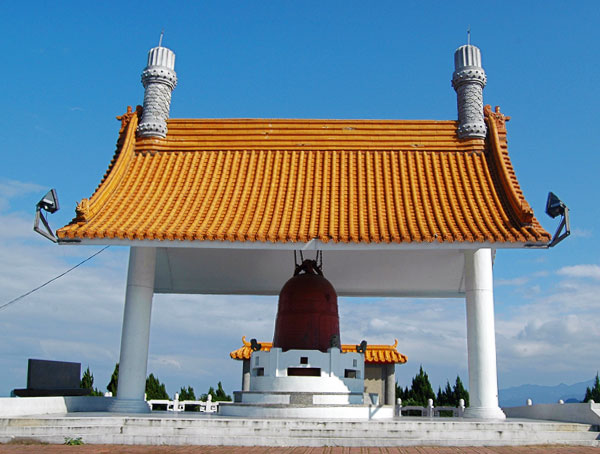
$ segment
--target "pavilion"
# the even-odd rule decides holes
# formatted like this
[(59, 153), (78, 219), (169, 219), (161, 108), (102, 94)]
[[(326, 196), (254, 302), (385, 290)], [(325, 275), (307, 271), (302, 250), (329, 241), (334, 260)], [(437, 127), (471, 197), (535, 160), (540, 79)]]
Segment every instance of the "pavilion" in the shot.
[(493, 295), (493, 256), (499, 248), (547, 247), (551, 237), (539, 224), (522, 193), (507, 151), (506, 118), (498, 108), (483, 107), (482, 91), (486, 81), (478, 48), (469, 44), (456, 50), (453, 84), (458, 96), (458, 121), (403, 120), (186, 119), (168, 119), (171, 93), (177, 83), (174, 52), (160, 46), (151, 50), (142, 77), (145, 90), (144, 105), (122, 115), (116, 152), (94, 195), (78, 204), (74, 220), (57, 232), (60, 244), (131, 246), (121, 343), (119, 383), (115, 411), (147, 411), (144, 397), (153, 293), (276, 295), (293, 267), (293, 250), (323, 250), (328, 276), (340, 296), (402, 297), (453, 297), (466, 299), (470, 406), (464, 416), (488, 419), (505, 418), (498, 404)]

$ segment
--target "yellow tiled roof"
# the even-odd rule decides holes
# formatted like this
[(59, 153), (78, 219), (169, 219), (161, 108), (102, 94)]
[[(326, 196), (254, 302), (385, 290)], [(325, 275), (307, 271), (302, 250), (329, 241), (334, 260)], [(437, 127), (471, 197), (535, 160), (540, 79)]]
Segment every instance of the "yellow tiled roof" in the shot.
[[(365, 363), (376, 364), (383, 364), (388, 363), (401, 364), (406, 363), (407, 357), (396, 350), (399, 341), (396, 339), (394, 345), (373, 345), (367, 344), (367, 349), (365, 353)], [(232, 359), (241, 360), (250, 359), (252, 354), (251, 345), (244, 336), (242, 338), (243, 346), (229, 354)], [(340, 347), (343, 353), (356, 352), (356, 345), (352, 344), (344, 344)], [(261, 342), (261, 351), (270, 351), (272, 347), (272, 343)]]
[(115, 155), (104, 178), (90, 199), (83, 199), (77, 206), (75, 220), (57, 231), (60, 239), (105, 239), (207, 241), (307, 242), (315, 238), (325, 242), (378, 243), (441, 242), (544, 243), (551, 237), (539, 224), (523, 196), (507, 153), (505, 116), (486, 107), (486, 118), (489, 128), (488, 139), (457, 140), (456, 121), (311, 120), (169, 120), (167, 139), (137, 139), (135, 133), (141, 108), (120, 117), (122, 125)]

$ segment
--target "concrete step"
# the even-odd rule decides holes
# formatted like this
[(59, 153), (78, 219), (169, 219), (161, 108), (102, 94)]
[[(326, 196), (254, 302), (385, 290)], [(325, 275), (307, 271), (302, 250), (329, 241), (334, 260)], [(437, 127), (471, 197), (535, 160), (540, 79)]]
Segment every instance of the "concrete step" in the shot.
[[(436, 440), (415, 438), (411, 439), (382, 439), (378, 440), (362, 438), (349, 439), (345, 438), (324, 437), (300, 438), (274, 437), (269, 438), (208, 436), (204, 437), (186, 436), (168, 436), (154, 437), (144, 436), (108, 435), (100, 437), (63, 434), (40, 438), (36, 437), (28, 437), (45, 443), (56, 444), (63, 444), (66, 437), (76, 438), (81, 437), (86, 444), (153, 445), (163, 445), (238, 446), (256, 446), (289, 447), (299, 446), (308, 447), (336, 446), (345, 447), (363, 447), (428, 446), (512, 446), (535, 445), (560, 445), (600, 447), (598, 440), (570, 440), (552, 439), (539, 442), (524, 440), (487, 440), (467, 438), (463, 439), (447, 439), (441, 438)], [(5, 443), (15, 440), (15, 438), (0, 436), (0, 443)]]
[(451, 439), (457, 439), (475, 435), (489, 439), (516, 438), (537, 439), (543, 440), (560, 433), (564, 439), (591, 438), (598, 436), (598, 432), (587, 430), (552, 430), (548, 428), (542, 429), (520, 429), (500, 430), (492, 428), (465, 430), (435, 430), (425, 427), (418, 429), (409, 429), (401, 427), (387, 430), (377, 428), (369, 431), (361, 430), (317, 428), (291, 428), (287, 430), (277, 430), (269, 427), (255, 428), (248, 430), (242, 430), (238, 428), (224, 427), (217, 429), (200, 425), (160, 427), (124, 424), (112, 426), (90, 424), (86, 423), (67, 426), (42, 425), (38, 426), (10, 426), (0, 432), (15, 435), (25, 435), (31, 433), (38, 435), (43, 435), (66, 431), (84, 433), (88, 435), (103, 434), (144, 435), (151, 431), (162, 436), (175, 436), (179, 435), (194, 436), (213, 436), (217, 431), (219, 435), (228, 436), (241, 436), (258, 435), (267, 437), (276, 436), (299, 437), (319, 437), (370, 438), (427, 438), (434, 439), (442, 436)]
[(10, 418), (0, 420), (0, 442), (6, 442), (16, 438), (31, 438), (50, 443), (63, 443), (66, 437), (74, 438), (81, 437), (87, 444), (143, 444), (269, 446), (406, 446), (423, 445), (456, 446), (547, 444), (563, 444), (593, 446), (600, 446), (600, 433), (598, 427), (582, 424), (521, 421), (483, 422), (460, 420), (445, 420), (400, 419), (389, 421), (360, 421), (268, 420), (253, 420), (217, 418), (143, 417), (108, 416), (104, 417)]
[(400, 428), (411, 430), (425, 428), (432, 430), (467, 430), (493, 428), (498, 430), (523, 429), (532, 428), (539, 430), (546, 427), (554, 430), (575, 431), (588, 431), (591, 426), (586, 424), (560, 422), (525, 420), (483, 421), (455, 418), (410, 418), (406, 417), (389, 420), (365, 421), (339, 420), (274, 419), (256, 419), (205, 417), (183, 417), (165, 413), (162, 417), (148, 416), (76, 416), (51, 416), (0, 418), (0, 427), (9, 426), (38, 426), (42, 425), (67, 426), (90, 423), (96, 426), (116, 426), (114, 425), (165, 427), (184, 427), (189, 426), (245, 428), (254, 428), (267, 427), (277, 429), (307, 429), (311, 428), (328, 429), (345, 429), (369, 431), (375, 428), (386, 430), (392, 430)]
[(246, 420), (242, 419), (182, 418), (122, 417), (81, 417), (74, 416), (70, 417), (7, 418), (0, 420), (0, 427), (35, 427), (47, 425), (58, 427), (64, 426), (91, 425), (96, 427), (107, 426), (116, 426), (165, 428), (170, 427), (191, 427), (253, 429), (268, 428), (276, 430), (305, 429), (332, 430), (370, 431), (374, 429), (390, 431), (401, 429), (406, 430), (419, 430), (423, 429), (444, 431), (445, 430), (483, 430), (487, 429), (500, 430), (542, 430), (546, 428), (562, 431), (589, 431), (593, 426), (575, 423), (514, 420), (493, 422), (483, 422), (457, 419), (449, 420), (427, 419), (408, 419), (404, 418), (387, 421), (367, 421), (289, 420), (270, 420), (264, 419)]

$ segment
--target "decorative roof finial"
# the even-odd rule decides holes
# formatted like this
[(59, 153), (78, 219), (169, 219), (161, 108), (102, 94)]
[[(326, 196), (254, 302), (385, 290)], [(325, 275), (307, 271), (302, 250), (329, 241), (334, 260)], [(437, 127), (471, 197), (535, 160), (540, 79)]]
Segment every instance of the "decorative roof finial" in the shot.
[(481, 63), (481, 53), (479, 48), (470, 44), (470, 26), (467, 32), (467, 38), (468, 44), (462, 46), (457, 49), (454, 56), (455, 68), (452, 80), (452, 84), (457, 94), (458, 116), (459, 124), (457, 132), (459, 138), (485, 138), (487, 133), (487, 128), (484, 121), (483, 104), (483, 89), (486, 84), (486, 75)]
[[(470, 24), (467, 31), (467, 45), (470, 45), (471, 35), (471, 29)], [(162, 34), (161, 36), (161, 41), (162, 39)]]
[(167, 121), (169, 114), (171, 98), (171, 94), (177, 83), (177, 77), (174, 70), (175, 60), (175, 54), (169, 49), (162, 46), (163, 30), (160, 37), (159, 45), (148, 52), (147, 66), (142, 73), (142, 83), (145, 89), (143, 107), (142, 118), (138, 126), (137, 132), (140, 137), (152, 137), (165, 138), (167, 133)]

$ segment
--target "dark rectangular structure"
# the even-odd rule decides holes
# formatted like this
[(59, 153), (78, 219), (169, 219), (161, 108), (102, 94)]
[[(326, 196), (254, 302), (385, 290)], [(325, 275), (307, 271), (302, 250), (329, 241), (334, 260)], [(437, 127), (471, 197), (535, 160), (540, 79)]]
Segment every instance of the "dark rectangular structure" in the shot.
[(28, 364), (27, 385), (27, 389), (14, 389), (14, 394), (20, 397), (49, 396), (65, 396), (88, 395), (92, 390), (80, 388), (81, 363), (33, 359), (29, 359)]
[(80, 388), (80, 380), (81, 364), (72, 362), (55, 361), (35, 359), (29, 359), (28, 362), (27, 388), (40, 390), (47, 389), (57, 389)]

